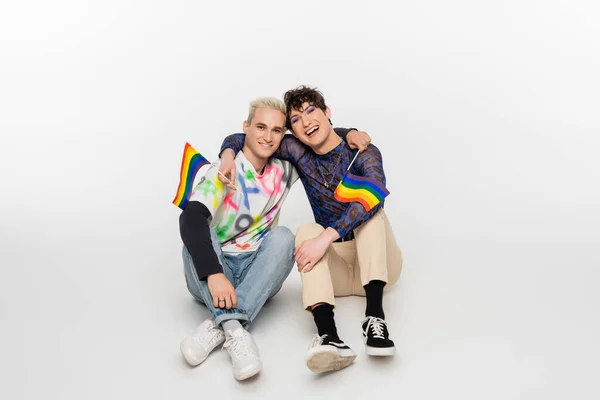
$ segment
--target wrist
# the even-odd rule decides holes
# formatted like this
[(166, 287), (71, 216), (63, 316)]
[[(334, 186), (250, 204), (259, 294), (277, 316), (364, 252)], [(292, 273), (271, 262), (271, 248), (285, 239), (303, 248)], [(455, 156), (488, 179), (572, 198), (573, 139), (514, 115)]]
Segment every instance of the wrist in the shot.
[(229, 148), (226, 149), (222, 151), (221, 158), (223, 160), (231, 160), (235, 159), (235, 154), (233, 150)]
[(207, 281), (217, 279), (225, 275), (223, 274), (225, 273), (217, 273), (209, 275), (208, 274)]
[(332, 227), (328, 227), (327, 229), (320, 234), (320, 236), (323, 240), (327, 241), (328, 244), (331, 244), (340, 237), (338, 232), (334, 229)]

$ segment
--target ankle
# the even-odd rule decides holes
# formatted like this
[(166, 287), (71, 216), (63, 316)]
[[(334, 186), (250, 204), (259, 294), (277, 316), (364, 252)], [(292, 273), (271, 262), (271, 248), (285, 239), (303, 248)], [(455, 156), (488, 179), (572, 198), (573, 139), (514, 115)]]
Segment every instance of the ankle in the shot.
[(233, 320), (228, 320), (224, 321), (221, 325), (225, 333), (226, 337), (230, 337), (231, 336), (231, 332), (233, 332), (239, 329), (243, 329), (243, 327), (239, 320), (231, 319)]
[(333, 338), (338, 338), (338, 336), (334, 318), (333, 306), (325, 303), (313, 308), (312, 311), (314, 319), (318, 332), (319, 336), (327, 335)]
[(385, 317), (383, 310), (383, 293), (386, 283), (382, 281), (377, 280), (373, 280), (364, 286), (366, 299), (366, 303), (365, 316), (368, 317), (372, 316), (384, 319)]

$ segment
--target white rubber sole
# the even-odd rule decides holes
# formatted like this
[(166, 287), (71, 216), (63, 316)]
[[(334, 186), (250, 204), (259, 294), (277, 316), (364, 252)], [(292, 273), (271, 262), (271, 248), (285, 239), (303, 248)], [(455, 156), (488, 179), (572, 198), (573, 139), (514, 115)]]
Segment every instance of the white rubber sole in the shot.
[(365, 345), (367, 355), (374, 356), (391, 356), (395, 355), (396, 351), (396, 347), (381, 348), (366, 346)]
[(234, 372), (234, 376), (236, 380), (241, 381), (252, 377), (258, 374), (262, 369), (262, 362), (259, 362), (256, 366), (240, 372)]
[(190, 366), (195, 367), (199, 365), (205, 361), (208, 357), (211, 352), (218, 346), (224, 342), (224, 339), (219, 341), (216, 345), (209, 350), (204, 357), (198, 357), (195, 353), (193, 349), (193, 344), (188, 342), (192, 341), (190, 338), (186, 338), (181, 342), (180, 346), (180, 350), (183, 356), (186, 361)]
[(340, 370), (350, 365), (356, 358), (356, 353), (350, 349), (343, 350), (325, 347), (327, 348), (315, 348), (310, 351), (306, 358), (307, 367), (314, 373), (321, 373)]
[(197, 357), (192, 350), (185, 340), (180, 344), (180, 350), (184, 358), (189, 365), (193, 367), (200, 365), (201, 363), (205, 361), (208, 356), (208, 353), (206, 356), (202, 357)]
[(187, 354), (182, 351), (182, 354), (187, 363), (192, 367), (195, 367), (199, 365), (205, 361), (207, 357), (206, 357), (202, 359), (198, 359), (194, 357), (188, 356)]

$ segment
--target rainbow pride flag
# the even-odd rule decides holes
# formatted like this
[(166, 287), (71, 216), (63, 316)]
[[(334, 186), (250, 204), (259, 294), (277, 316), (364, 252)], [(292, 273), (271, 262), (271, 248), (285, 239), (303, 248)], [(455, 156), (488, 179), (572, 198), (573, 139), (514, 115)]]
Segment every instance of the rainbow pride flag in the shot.
[(366, 177), (358, 176), (348, 173), (346, 174), (335, 189), (334, 194), (335, 199), (341, 202), (351, 202), (356, 201), (363, 205), (366, 211), (369, 211), (383, 200), (389, 193), (389, 191), (378, 183)]
[(209, 164), (209, 161), (198, 152), (188, 143), (186, 143), (183, 154), (180, 173), (180, 179), (177, 193), (172, 203), (182, 209), (184, 209), (188, 202), (189, 196), (191, 192), (195, 177), (199, 169), (203, 166)]

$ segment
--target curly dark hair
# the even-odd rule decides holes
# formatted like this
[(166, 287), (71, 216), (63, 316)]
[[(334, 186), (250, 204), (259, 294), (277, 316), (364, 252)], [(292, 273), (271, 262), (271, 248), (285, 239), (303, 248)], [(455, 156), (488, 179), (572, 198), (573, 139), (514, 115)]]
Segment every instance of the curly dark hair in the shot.
[(305, 102), (315, 106), (325, 112), (327, 107), (322, 93), (318, 89), (302, 85), (294, 89), (287, 91), (284, 95), (284, 102), (286, 106), (286, 125), (287, 129), (291, 130), (290, 116), (292, 109), (300, 110)]

